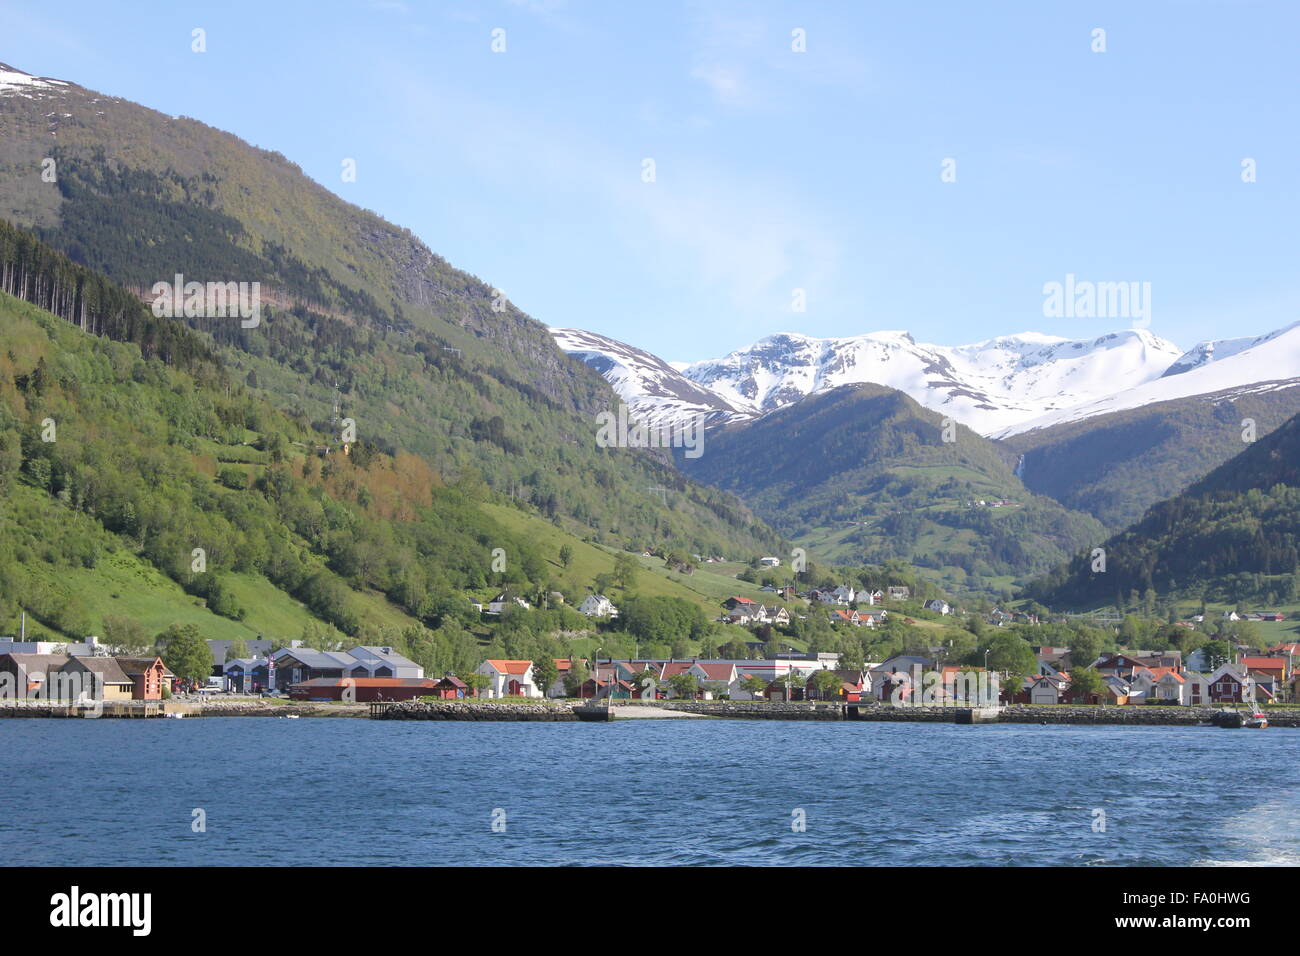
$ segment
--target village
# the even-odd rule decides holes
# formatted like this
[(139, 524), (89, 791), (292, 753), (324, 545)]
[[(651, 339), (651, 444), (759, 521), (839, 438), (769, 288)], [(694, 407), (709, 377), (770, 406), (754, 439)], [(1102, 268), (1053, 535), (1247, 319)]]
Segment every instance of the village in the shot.
[[(0, 698), (54, 699), (67, 684), (97, 700), (163, 700), (178, 694), (275, 696), (292, 701), (365, 703), (426, 700), (628, 700), (835, 701), (847, 703), (970, 705), (979, 686), (983, 702), (1006, 705), (1167, 706), (1258, 705), (1297, 700), (1300, 670), (1293, 665), (1300, 643), (1285, 641), (1258, 653), (1239, 646), (1233, 660), (1210, 661), (1200, 649), (1185, 657), (1177, 650), (1120, 649), (1078, 661), (1069, 646), (1031, 645), (1035, 666), (1029, 674), (956, 663), (942, 644), (848, 667), (840, 653), (804, 651), (769, 639), (745, 642), (746, 657), (630, 658), (573, 657), (544, 660), (489, 658), (472, 671), (434, 675), (390, 646), (357, 645), (344, 650), (318, 650), (292, 639), (285, 647), (270, 640), (239, 642), (244, 656), (232, 656), (231, 640), (206, 640), (213, 671), (204, 681), (180, 681), (158, 656), (116, 656), (95, 638), (73, 644), (0, 638)], [(898, 585), (869, 591), (838, 583), (799, 591), (792, 586), (765, 586), (773, 604), (734, 595), (721, 602), (716, 622), (785, 633), (793, 619), (786, 601), (824, 610), (833, 628), (878, 628), (892, 613), (884, 606), (909, 600), (909, 587)], [(606, 627), (619, 619), (619, 609), (603, 594), (590, 594), (576, 610)], [(527, 612), (529, 603), (503, 593), (480, 609), (484, 615)], [(996, 608), (987, 614), (988, 625), (1037, 624), (1037, 616)], [(959, 611), (945, 600), (931, 598), (918, 605), (939, 620)], [(1225, 613), (1224, 619), (1281, 620), (1281, 612)], [(1199, 619), (1176, 623), (1194, 628)]]

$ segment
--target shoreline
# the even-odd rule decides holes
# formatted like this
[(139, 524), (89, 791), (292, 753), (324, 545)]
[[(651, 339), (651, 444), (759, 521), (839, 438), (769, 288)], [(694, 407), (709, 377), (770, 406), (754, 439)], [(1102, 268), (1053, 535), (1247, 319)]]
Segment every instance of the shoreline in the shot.
[[(101, 719), (157, 719), (161, 717), (364, 718), (376, 720), (510, 722), (614, 722), (632, 719), (697, 719), (959, 723), (959, 714), (970, 715), (970, 708), (873, 704), (850, 707), (836, 702), (720, 701), (618, 701), (608, 708), (588, 702), (494, 701), (471, 700), (385, 703), (270, 703), (254, 700), (200, 701), (106, 701)], [(1078, 726), (1206, 726), (1223, 707), (1145, 706), (1010, 705), (1000, 709), (994, 719), (976, 722)], [(47, 701), (12, 701), (0, 703), (0, 719), (90, 719), (87, 708)], [(1300, 706), (1264, 709), (1272, 727), (1300, 728)]]

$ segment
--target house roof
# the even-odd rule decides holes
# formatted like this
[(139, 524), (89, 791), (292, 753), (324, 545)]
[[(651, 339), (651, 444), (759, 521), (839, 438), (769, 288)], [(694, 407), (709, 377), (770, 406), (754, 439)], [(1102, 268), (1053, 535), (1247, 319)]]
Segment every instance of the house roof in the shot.
[(277, 662), (289, 658), (309, 668), (316, 669), (338, 669), (352, 667), (359, 661), (351, 655), (339, 652), (325, 652), (307, 648), (295, 648), (283, 650), (271, 655)]
[(436, 681), (436, 685), (448, 684), (454, 687), (462, 689), (467, 689), (468, 685), (457, 677), (449, 674), (444, 676)]
[(94, 673), (102, 679), (105, 684), (111, 684), (120, 685), (133, 683), (132, 679), (124, 672), (117, 659), (109, 657), (73, 657), (59, 670), (83, 669)]
[(9, 659), (18, 667), (29, 673), (33, 671), (47, 672), (51, 670), (57, 670), (70, 660), (69, 655), (59, 654), (53, 654), (17, 653), (10, 652), (0, 654), (0, 660)]
[(1285, 669), (1287, 663), (1286, 658), (1262, 656), (1249, 656), (1240, 658), (1239, 665), (1249, 670), (1270, 670)]
[(504, 674), (523, 675), (533, 666), (533, 662), (529, 660), (488, 659), (485, 663), (489, 664), (499, 672)]
[(415, 668), (420, 667), (417, 663), (394, 651), (391, 647), (362, 645), (351, 649), (349, 653), (352, 657), (360, 659), (362, 655), (357, 655), (356, 651), (362, 651), (396, 667), (404, 667)]
[(159, 657), (144, 657), (140, 658), (128, 657), (120, 657), (116, 659), (124, 673), (131, 677), (137, 676), (152, 668), (157, 664), (161, 664), (164, 677), (175, 677)]
[(713, 681), (726, 681), (731, 679), (735, 670), (735, 665), (728, 663), (713, 661), (696, 661), (695, 666), (706, 673), (706, 679)]

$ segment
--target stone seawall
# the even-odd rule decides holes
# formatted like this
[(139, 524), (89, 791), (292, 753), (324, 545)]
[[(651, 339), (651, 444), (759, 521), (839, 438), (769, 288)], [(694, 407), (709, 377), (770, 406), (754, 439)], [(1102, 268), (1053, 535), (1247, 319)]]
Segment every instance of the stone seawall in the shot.
[(437, 701), (427, 702), (413, 701), (390, 704), (375, 709), (371, 715), (372, 719), (387, 720), (496, 721), (578, 721), (571, 703), (548, 704), (521, 702), (504, 703), (463, 701)]

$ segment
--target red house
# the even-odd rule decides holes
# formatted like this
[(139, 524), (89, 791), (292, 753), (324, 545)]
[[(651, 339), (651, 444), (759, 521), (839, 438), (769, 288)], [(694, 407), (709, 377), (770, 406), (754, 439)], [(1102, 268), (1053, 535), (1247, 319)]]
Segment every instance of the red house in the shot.
[(461, 699), (471, 695), (467, 684), (454, 675), (449, 674), (434, 683), (432, 696), (442, 699)]
[(160, 657), (152, 658), (116, 658), (119, 667), (132, 682), (132, 698), (136, 700), (162, 700), (164, 685), (170, 689), (171, 682), (174, 676), (167, 668)]

